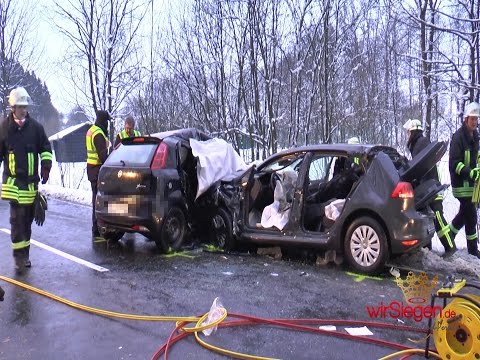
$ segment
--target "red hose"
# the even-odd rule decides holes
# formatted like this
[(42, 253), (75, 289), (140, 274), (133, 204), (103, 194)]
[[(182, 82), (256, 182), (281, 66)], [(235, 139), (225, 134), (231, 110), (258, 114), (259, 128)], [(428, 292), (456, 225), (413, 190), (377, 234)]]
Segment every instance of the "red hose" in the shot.
[[(334, 336), (345, 339), (364, 342), (400, 350), (407, 350), (413, 348), (404, 345), (380, 339), (363, 336), (357, 336), (337, 331), (332, 331), (314, 328), (305, 325), (317, 325), (321, 324), (338, 325), (351, 325), (356, 326), (360, 325), (373, 327), (415, 332), (425, 333), (429, 330), (409, 326), (367, 321), (329, 319), (266, 319), (252, 316), (230, 313), (227, 316), (242, 319), (238, 321), (224, 321), (217, 326), (222, 327), (226, 327), (265, 324), (303, 331)], [(182, 333), (175, 335), (174, 334), (187, 324), (181, 323), (172, 332), (166, 343), (155, 352), (151, 359), (156, 360), (164, 353), (164, 360), (167, 360), (168, 349), (175, 344), (175, 343), (194, 333)]]

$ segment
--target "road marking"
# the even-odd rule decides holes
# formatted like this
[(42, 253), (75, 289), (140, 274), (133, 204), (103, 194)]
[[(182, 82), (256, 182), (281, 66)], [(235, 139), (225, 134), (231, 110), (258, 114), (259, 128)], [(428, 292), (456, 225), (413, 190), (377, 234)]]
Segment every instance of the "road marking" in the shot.
[[(100, 266), (74, 256), (37, 241), (32, 239), (30, 241), (30, 245), (34, 245), (63, 257), (79, 264), (100, 272), (105, 272), (110, 270)], [(10, 229), (0, 228), (0, 231), (5, 232), (3, 233), (11, 234)]]

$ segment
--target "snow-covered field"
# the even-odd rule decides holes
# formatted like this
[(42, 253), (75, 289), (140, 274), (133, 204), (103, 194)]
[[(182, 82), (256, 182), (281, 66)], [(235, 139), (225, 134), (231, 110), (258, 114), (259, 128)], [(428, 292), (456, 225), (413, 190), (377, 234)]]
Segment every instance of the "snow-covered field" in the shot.
[[(393, 262), (400, 265), (407, 266), (420, 270), (426, 270), (438, 272), (447, 275), (452, 273), (480, 278), (480, 260), (468, 255), (466, 248), (466, 240), (463, 228), (455, 239), (456, 245), (460, 250), (450, 259), (446, 261), (440, 256), (443, 252), (443, 247), (435, 234), (432, 245), (432, 251), (425, 249), (411, 255), (406, 255), (394, 260)], [(86, 163), (67, 164), (69, 165), (62, 164), (62, 170), (58, 164), (54, 163), (48, 184), (44, 185), (40, 184), (40, 188), (47, 196), (86, 205), (91, 207), (91, 197), (90, 184), (86, 177)], [(459, 204), (457, 200), (451, 195), (451, 189), (446, 189), (444, 196), (444, 211), (447, 221), (451, 221), (457, 212)], [(448, 162), (448, 158), (444, 157), (439, 164), (439, 172), (441, 177), (442, 183), (449, 183)], [(65, 187), (61, 187), (61, 174), (63, 174), (63, 180)]]

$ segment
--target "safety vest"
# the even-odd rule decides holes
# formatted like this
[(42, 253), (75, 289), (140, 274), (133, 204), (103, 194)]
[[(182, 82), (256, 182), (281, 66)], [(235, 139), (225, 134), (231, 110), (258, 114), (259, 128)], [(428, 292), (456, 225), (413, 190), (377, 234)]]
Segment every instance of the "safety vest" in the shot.
[(96, 125), (92, 125), (87, 132), (86, 137), (87, 159), (87, 164), (96, 165), (101, 165), (101, 163), (94, 143), (94, 139), (96, 135), (100, 134), (104, 137), (108, 148), (108, 139), (102, 129)]
[[(120, 133), (119, 135), (121, 140), (122, 139), (129, 138), (130, 136), (126, 131), (124, 128)], [(137, 137), (141, 136), (141, 133), (137, 130), (133, 130), (134, 132), (134, 136), (132, 137)]]

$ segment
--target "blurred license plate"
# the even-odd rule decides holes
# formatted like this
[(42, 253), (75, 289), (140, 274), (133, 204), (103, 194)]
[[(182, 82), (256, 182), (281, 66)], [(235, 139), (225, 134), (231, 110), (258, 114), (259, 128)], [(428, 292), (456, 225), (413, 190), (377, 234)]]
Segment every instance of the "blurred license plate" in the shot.
[(128, 204), (109, 203), (108, 206), (108, 212), (112, 214), (121, 215), (129, 214), (128, 213)]

